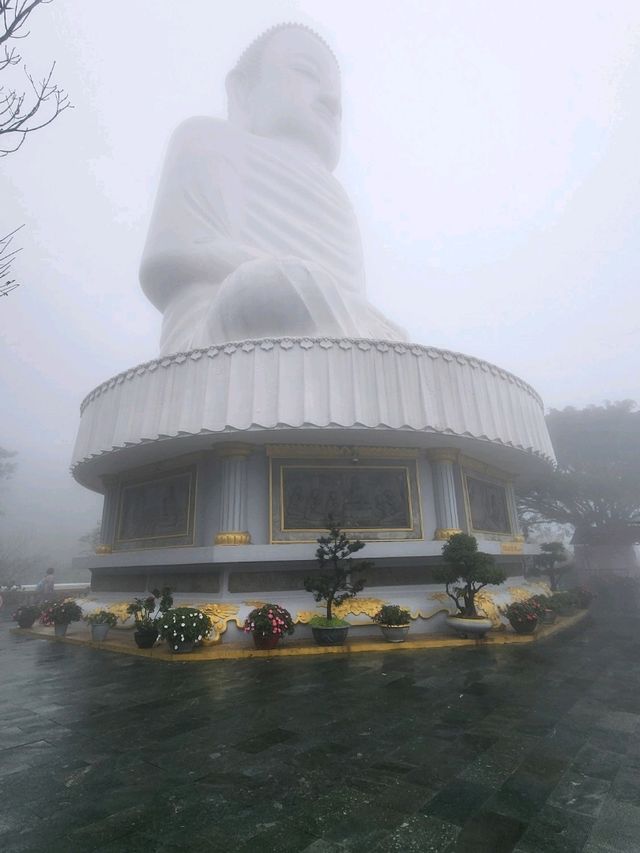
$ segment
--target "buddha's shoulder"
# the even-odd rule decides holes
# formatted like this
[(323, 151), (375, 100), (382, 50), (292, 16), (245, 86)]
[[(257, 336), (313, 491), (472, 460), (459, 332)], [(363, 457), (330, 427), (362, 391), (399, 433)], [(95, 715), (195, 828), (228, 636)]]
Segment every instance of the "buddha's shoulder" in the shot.
[(205, 149), (212, 153), (225, 154), (237, 149), (240, 139), (244, 134), (226, 120), (208, 116), (193, 116), (180, 123), (171, 135), (170, 148), (174, 150), (200, 150)]

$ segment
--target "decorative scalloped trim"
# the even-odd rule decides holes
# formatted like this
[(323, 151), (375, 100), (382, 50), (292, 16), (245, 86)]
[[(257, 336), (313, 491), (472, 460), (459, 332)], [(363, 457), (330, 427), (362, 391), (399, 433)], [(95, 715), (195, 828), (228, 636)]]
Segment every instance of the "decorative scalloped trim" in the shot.
[(531, 396), (543, 410), (544, 406), (541, 398), (532, 386), (513, 374), (488, 362), (461, 353), (418, 344), (409, 344), (395, 343), (391, 341), (350, 338), (300, 338), (282, 337), (230, 342), (214, 346), (205, 347), (161, 357), (129, 369), (105, 381), (91, 391), (83, 400), (80, 407), (81, 415), (90, 402), (117, 384), (155, 370), (159, 367), (166, 368), (183, 363), (188, 360), (196, 361), (205, 355), (212, 359), (221, 353), (231, 356), (239, 351), (247, 353), (259, 348), (267, 352), (277, 346), (286, 351), (297, 346), (306, 351), (316, 347), (327, 350), (336, 345), (345, 350), (355, 347), (362, 351), (376, 350), (382, 353), (387, 353), (392, 349), (397, 355), (409, 355), (417, 358), (428, 357), (434, 360), (441, 359), (450, 363), (455, 361), (460, 364), (488, 372), (519, 387)]
[[(509, 448), (541, 460), (551, 465), (555, 465), (555, 460), (546, 454), (531, 447), (526, 447), (510, 442), (506, 442), (498, 438), (490, 438), (486, 436), (477, 436), (469, 432), (458, 433), (449, 428), (439, 429), (429, 426), (421, 428), (405, 427), (399, 428), (381, 424), (373, 428), (365, 428), (372, 431), (391, 430), (395, 433), (402, 432), (425, 433), (461, 437)], [(274, 426), (266, 426), (259, 424), (253, 423), (245, 430), (229, 427), (218, 430), (203, 429), (198, 433), (179, 433), (175, 435), (160, 435), (155, 438), (141, 440), (140, 443), (149, 444), (180, 438), (191, 438), (195, 435), (209, 434), (214, 435), (232, 431), (236, 433), (261, 430), (272, 431), (292, 428), (290, 424), (279, 423)], [(136, 447), (138, 443), (126, 443), (84, 457), (76, 461), (69, 469), (72, 476), (74, 471), (88, 462), (98, 459), (127, 447)], [(312, 424), (304, 424), (304, 429), (320, 431), (325, 428)], [(353, 430), (359, 427), (339, 427), (345, 431)]]

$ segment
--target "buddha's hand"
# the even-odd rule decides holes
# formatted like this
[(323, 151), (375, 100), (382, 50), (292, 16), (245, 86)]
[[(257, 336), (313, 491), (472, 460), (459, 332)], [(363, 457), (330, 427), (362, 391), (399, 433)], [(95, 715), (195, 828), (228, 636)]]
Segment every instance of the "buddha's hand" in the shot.
[[(207, 320), (211, 339), (237, 340), (266, 337), (293, 336), (313, 336), (320, 333), (328, 335), (327, 325), (331, 326), (331, 295), (335, 288), (335, 281), (321, 265), (291, 257), (281, 259), (267, 258), (245, 262), (223, 281), (216, 297), (211, 306)], [(336, 335), (340, 331), (336, 323)]]

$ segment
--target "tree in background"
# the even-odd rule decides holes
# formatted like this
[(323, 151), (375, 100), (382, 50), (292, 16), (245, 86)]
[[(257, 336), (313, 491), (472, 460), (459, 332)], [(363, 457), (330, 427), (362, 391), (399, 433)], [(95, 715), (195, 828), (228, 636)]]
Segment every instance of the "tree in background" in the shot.
[(78, 541), (83, 548), (83, 551), (93, 553), (95, 549), (101, 542), (101, 523), (99, 520), (94, 527), (87, 533), (80, 537)]
[(9, 451), (1, 447), (0, 448), (0, 481), (6, 480), (12, 476), (16, 468), (16, 462), (9, 461), (16, 455), (16, 451)]
[(47, 564), (45, 555), (37, 553), (32, 550), (32, 543), (23, 535), (12, 533), (6, 533), (0, 539), (0, 587), (9, 587), (26, 583), (35, 583), (44, 573), (44, 568)]
[[(71, 106), (67, 95), (53, 79), (55, 61), (51, 65), (49, 70), (42, 79), (36, 80), (22, 63), (22, 57), (16, 45), (30, 34), (26, 26), (31, 15), (38, 6), (51, 0), (0, 0), (0, 92), (0, 158), (12, 153), (20, 148), (29, 134), (45, 127)], [(7, 277), (18, 249), (11, 249), (13, 237), (18, 229), (14, 229), (0, 238), (0, 296), (5, 295), (19, 285)], [(18, 73), (17, 66), (22, 66)]]
[(552, 410), (547, 417), (547, 423), (558, 461), (556, 470), (530, 484), (529, 491), (519, 496), (519, 510), (525, 528), (551, 522), (572, 525), (574, 529), (573, 544), (629, 545), (640, 541), (640, 414), (634, 402), (626, 400), (601, 406), (590, 406), (581, 410), (570, 407), (560, 410)]

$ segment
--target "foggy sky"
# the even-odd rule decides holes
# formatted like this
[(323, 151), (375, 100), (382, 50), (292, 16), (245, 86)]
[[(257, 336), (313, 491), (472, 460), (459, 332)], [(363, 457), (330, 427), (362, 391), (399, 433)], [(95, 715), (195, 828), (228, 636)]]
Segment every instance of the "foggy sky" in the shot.
[(342, 68), (344, 96), (343, 154), (337, 173), (356, 209), (362, 232), (370, 300), (418, 342), (467, 352), (498, 364), (530, 382), (551, 408), (639, 397), (640, 141), (640, 5), (636, 2), (527, 2), (399, 0), (382, 4), (325, 0), (187, 0), (179, 5), (165, 0), (115, 0), (109, 4), (59, 0), (34, 12), (29, 38), (21, 43), (22, 56), (38, 77), (56, 59), (56, 79), (68, 92), (75, 108), (28, 140), (20, 151), (0, 162), (1, 233), (25, 222), (13, 274), (23, 285), (0, 302), (0, 386), (2, 390), (1, 446), (19, 451), (17, 476), (0, 491), (0, 535), (20, 530), (54, 561), (63, 562), (98, 518), (100, 500), (71, 481), (68, 468), (82, 397), (105, 378), (157, 355), (160, 316), (138, 289), (137, 270), (166, 142), (175, 125), (192, 114), (224, 115), (224, 76), (248, 43), (266, 27), (284, 20), (302, 21), (319, 31), (334, 47)]

